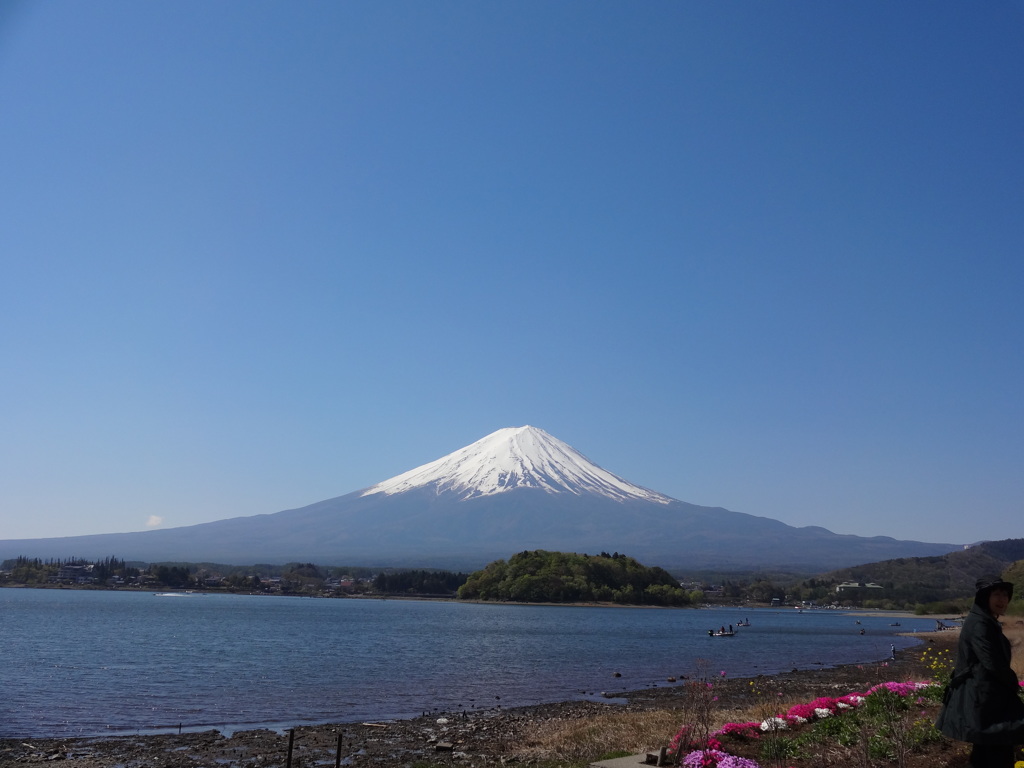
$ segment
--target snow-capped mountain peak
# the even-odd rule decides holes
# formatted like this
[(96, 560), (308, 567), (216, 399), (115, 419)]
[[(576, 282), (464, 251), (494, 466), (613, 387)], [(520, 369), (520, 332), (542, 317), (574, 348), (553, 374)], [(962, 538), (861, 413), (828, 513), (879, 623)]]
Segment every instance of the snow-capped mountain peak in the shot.
[(360, 495), (365, 496), (380, 493), (391, 495), (422, 487), (433, 486), (437, 493), (452, 492), (465, 499), (502, 493), (518, 488), (538, 488), (550, 493), (594, 494), (618, 500), (637, 499), (669, 504), (673, 499), (648, 489), (634, 485), (598, 466), (567, 444), (538, 428), (524, 426), (501, 429), (455, 452), (370, 487)]

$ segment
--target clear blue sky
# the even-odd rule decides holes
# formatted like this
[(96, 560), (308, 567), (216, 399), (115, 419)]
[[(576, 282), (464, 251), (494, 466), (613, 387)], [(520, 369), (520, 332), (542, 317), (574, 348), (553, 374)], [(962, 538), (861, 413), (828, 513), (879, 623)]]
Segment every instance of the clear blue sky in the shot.
[(1024, 535), (1024, 5), (1019, 2), (359, 2), (8, 2), (0, 16), (0, 539), (130, 531), (280, 511), (357, 490), (449, 453), (503, 426), (537, 425), (629, 480), (683, 500), (841, 532), (957, 543)]

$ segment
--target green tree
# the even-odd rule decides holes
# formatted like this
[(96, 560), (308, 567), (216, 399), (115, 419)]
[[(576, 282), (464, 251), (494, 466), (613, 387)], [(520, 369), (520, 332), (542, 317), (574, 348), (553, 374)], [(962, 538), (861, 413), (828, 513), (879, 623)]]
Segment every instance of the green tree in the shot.
[(688, 593), (680, 587), (678, 581), (663, 569), (645, 567), (633, 559), (617, 552), (610, 555), (606, 551), (596, 556), (538, 550), (518, 553), (507, 561), (499, 560), (468, 576), (458, 591), (459, 598), (482, 600), (511, 600), (527, 602), (569, 602), (610, 601), (627, 604), (670, 605), (686, 605), (691, 601)]

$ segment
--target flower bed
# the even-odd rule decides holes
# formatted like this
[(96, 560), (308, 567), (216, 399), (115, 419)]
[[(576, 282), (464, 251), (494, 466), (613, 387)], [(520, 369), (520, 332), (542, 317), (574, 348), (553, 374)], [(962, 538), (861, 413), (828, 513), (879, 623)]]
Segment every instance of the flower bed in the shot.
[(822, 697), (790, 707), (786, 712), (757, 721), (727, 723), (700, 743), (692, 737), (693, 729), (689, 726), (683, 726), (669, 745), (668, 753), (676, 757), (683, 768), (761, 768), (761, 764), (751, 757), (734, 754), (727, 749), (725, 742), (735, 745), (742, 745), (777, 736), (781, 731), (790, 731), (853, 711), (870, 702), (882, 700), (903, 700), (898, 709), (907, 710), (911, 700), (922, 705), (928, 700), (936, 703), (941, 694), (942, 686), (931, 682), (883, 682), (863, 692), (855, 692), (837, 697)]

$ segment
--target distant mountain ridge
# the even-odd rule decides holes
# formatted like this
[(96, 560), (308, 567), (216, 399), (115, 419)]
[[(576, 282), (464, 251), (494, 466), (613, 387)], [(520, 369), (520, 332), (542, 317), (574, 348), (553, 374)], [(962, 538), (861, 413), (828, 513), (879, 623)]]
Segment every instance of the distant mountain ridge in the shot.
[(796, 573), (812, 573), (886, 559), (945, 554), (958, 546), (837, 534), (816, 526), (796, 528), (772, 519), (686, 503), (633, 484), (595, 464), (579, 452), (540, 429), (526, 426), (502, 429), (444, 457), (370, 487), (301, 508), (164, 530), (61, 538), (0, 541), (0, 559), (19, 556), (96, 558), (115, 555), (129, 560), (207, 562), (238, 564), (310, 561), (324, 564), (475, 569), (524, 549), (592, 553), (603, 551), (622, 551), (646, 565), (674, 570), (783, 568)]

